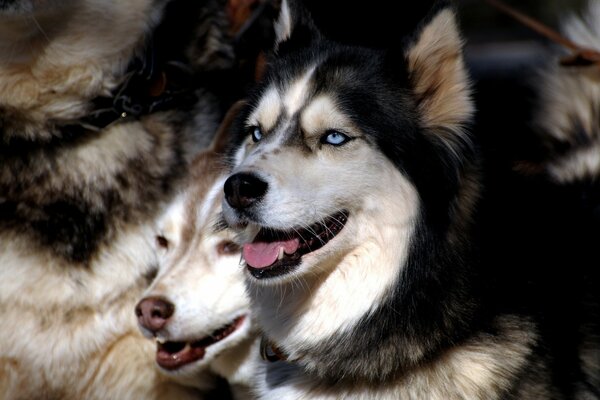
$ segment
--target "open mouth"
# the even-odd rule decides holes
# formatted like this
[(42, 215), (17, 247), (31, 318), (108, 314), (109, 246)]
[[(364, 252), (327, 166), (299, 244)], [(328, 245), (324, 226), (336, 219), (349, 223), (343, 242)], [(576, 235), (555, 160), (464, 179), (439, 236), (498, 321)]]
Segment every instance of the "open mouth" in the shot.
[(243, 246), (243, 255), (250, 273), (257, 279), (279, 276), (290, 272), (300, 264), (301, 257), (322, 248), (342, 230), (348, 220), (348, 211), (342, 211), (306, 228), (283, 231), (273, 230), (269, 228), (262, 228), (252, 242)]
[(192, 342), (179, 342), (169, 341), (161, 343), (157, 341), (157, 346), (156, 361), (159, 366), (167, 370), (176, 370), (195, 361), (203, 359), (207, 348), (212, 345), (223, 340), (229, 336), (239, 328), (245, 320), (246, 316), (242, 315), (230, 323), (214, 331), (208, 336)]

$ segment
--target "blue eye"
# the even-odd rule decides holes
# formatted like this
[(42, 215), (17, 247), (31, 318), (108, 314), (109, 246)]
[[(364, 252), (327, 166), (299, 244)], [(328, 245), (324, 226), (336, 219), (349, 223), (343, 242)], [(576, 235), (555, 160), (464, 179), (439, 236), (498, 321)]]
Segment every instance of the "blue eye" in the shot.
[(340, 132), (336, 131), (329, 131), (324, 135), (323, 135), (321, 139), (321, 143), (328, 144), (336, 146), (339, 146), (345, 143), (351, 139), (346, 135)]
[(261, 140), (263, 136), (263, 134), (260, 128), (261, 127), (255, 126), (250, 128), (252, 139), (255, 143)]

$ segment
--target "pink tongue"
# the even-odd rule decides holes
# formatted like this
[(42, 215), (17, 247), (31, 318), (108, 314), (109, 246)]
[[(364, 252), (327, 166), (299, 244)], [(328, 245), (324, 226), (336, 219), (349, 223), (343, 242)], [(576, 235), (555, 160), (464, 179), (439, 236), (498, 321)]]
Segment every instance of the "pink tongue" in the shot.
[(286, 254), (293, 254), (299, 247), (299, 238), (295, 238), (287, 241), (281, 241), (265, 243), (265, 242), (248, 243), (243, 246), (243, 256), (246, 261), (251, 267), (259, 269), (268, 267), (277, 261), (280, 249), (282, 248)]

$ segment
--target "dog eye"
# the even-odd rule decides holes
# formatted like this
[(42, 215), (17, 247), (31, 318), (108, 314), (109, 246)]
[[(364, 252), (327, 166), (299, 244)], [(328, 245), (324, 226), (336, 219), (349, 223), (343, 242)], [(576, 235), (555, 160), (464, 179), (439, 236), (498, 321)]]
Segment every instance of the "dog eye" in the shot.
[(323, 135), (321, 139), (321, 143), (326, 144), (334, 145), (335, 146), (339, 146), (345, 143), (351, 139), (346, 135), (340, 132), (336, 131), (329, 131), (324, 135)]
[(166, 249), (168, 249), (169, 245), (169, 242), (167, 238), (161, 235), (157, 235), (156, 237), (156, 241), (159, 247)]
[(260, 128), (261, 127), (255, 126), (250, 128), (252, 139), (255, 143), (261, 140), (263, 136), (263, 134)]
[(235, 243), (231, 241), (221, 241), (217, 246), (217, 251), (219, 255), (230, 255), (238, 253), (241, 249), (240, 246)]

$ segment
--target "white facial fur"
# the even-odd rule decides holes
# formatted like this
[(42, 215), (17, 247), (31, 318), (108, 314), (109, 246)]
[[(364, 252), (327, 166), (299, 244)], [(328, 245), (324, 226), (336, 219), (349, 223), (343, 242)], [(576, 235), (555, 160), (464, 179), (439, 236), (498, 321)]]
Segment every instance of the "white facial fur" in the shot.
[(209, 370), (227, 378), (232, 383), (247, 383), (250, 371), (240, 367), (248, 350), (249, 340), (253, 338), (249, 309), (249, 300), (245, 293), (239, 250), (229, 254), (219, 253), (220, 245), (233, 241), (233, 233), (227, 230), (214, 231), (220, 209), (221, 193), (224, 179), (220, 178), (210, 187), (204, 199), (199, 198), (197, 191), (191, 190), (180, 195), (159, 222), (159, 232), (168, 242), (168, 248), (162, 250), (159, 274), (144, 296), (149, 297), (158, 296), (166, 299), (175, 305), (174, 314), (156, 336), (164, 341), (194, 341), (206, 336), (243, 315), (247, 316), (242, 326), (227, 338), (208, 347), (203, 358), (174, 371), (163, 371), (178, 380), (193, 385), (199, 375)]

